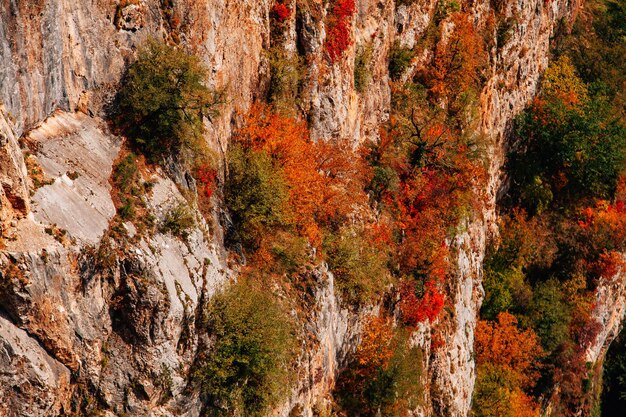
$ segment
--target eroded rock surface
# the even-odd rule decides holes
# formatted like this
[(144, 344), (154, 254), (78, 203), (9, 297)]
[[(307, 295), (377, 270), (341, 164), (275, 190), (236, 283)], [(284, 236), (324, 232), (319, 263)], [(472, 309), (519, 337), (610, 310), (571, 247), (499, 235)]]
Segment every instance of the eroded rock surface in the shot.
[[(131, 2), (50, 0), (0, 2), (0, 99), (5, 105), (0, 114), (0, 223), (4, 244), (0, 257), (0, 376), (0, 404), (8, 404), (16, 415), (55, 415), (71, 406), (71, 401), (88, 401), (91, 407), (134, 415), (199, 416), (203, 402), (188, 376), (198, 348), (197, 318), (208, 299), (230, 277), (221, 240), (194, 208), (197, 225), (185, 241), (167, 234), (141, 235), (134, 224), (123, 223), (130, 242), (124, 257), (103, 269), (97, 250), (115, 215), (110, 176), (121, 149), (121, 139), (111, 134), (102, 120), (128, 63), (148, 36), (163, 37), (196, 53), (210, 70), (209, 85), (224, 90), (229, 99), (207, 126), (207, 141), (216, 152), (225, 151), (238, 111), (264, 95), (269, 77), (266, 50), (271, 46), (269, 0), (179, 0), (168, 10), (157, 0)], [(431, 351), (430, 328), (424, 325), (413, 338), (425, 351), (425, 403), (413, 414), (423, 416), (468, 416), (474, 380), (473, 334), (482, 297), (481, 270), (487, 240), (494, 228), (496, 195), (499, 188), (504, 141), (510, 122), (535, 94), (538, 81), (548, 62), (549, 43), (558, 22), (574, 14), (577, 2), (533, 0), (525, 2), (503, 1), (502, 15), (515, 20), (505, 45), (491, 45), (485, 86), (480, 96), (480, 130), (491, 140), (488, 152), (490, 167), (485, 211), (451, 243), (458, 254), (458, 273), (446, 289), (454, 310), (435, 325), (441, 329), (442, 345)], [(398, 6), (392, 1), (359, 0), (352, 24), (353, 44), (344, 60), (328, 68), (324, 60), (326, 2), (319, 0), (293, 0), (284, 48), (309, 53), (301, 105), (315, 139), (342, 137), (360, 141), (378, 136), (378, 126), (389, 118), (391, 98), (387, 60), (394, 41), (411, 48), (422, 40), (437, 10), (436, 0), (421, 0)], [(361, 316), (343, 308), (334, 291), (332, 274), (319, 270), (314, 309), (307, 329), (312, 341), (300, 359), (298, 382), (289, 399), (274, 412), (285, 417), (295, 408), (306, 417), (327, 406), (337, 373), (358, 342)], [(186, 201), (178, 185), (162, 171), (142, 172), (143, 180), (155, 184), (146, 199), (147, 209), (159, 222), (173, 206)], [(617, 280), (599, 292), (598, 315), (606, 325), (603, 346), (619, 326), (623, 316), (623, 280)], [(365, 46), (371, 46), (371, 79), (360, 93), (354, 87), (354, 58)], [(467, 6), (477, 28), (487, 31), (491, 2), (476, 1)], [(404, 77), (409, 77), (428, 61), (429, 51), (415, 58)], [(33, 155), (25, 159), (17, 140), (23, 133)], [(25, 162), (40, 168), (35, 181)]]

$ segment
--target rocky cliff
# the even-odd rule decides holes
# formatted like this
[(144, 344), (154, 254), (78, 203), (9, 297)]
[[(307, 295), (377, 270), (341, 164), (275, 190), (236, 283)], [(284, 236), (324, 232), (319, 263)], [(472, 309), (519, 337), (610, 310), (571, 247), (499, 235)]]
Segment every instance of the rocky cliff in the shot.
[[(194, 209), (196, 225), (184, 242), (162, 232), (145, 237), (132, 222), (115, 223), (131, 238), (122, 247), (111, 238), (115, 208), (111, 182), (112, 165), (121, 157), (121, 141), (106, 124), (107, 109), (127, 65), (148, 37), (163, 37), (194, 52), (210, 69), (210, 88), (223, 89), (228, 99), (217, 116), (207, 123), (206, 141), (219, 153), (227, 148), (231, 132), (238, 122), (236, 113), (267, 93), (271, 68), (266, 51), (272, 46), (270, 0), (86, 1), (7, 1), (0, 2), (0, 183), (0, 345), (0, 411), (9, 416), (52, 416), (83, 408), (110, 414), (192, 416), (201, 414), (202, 400), (188, 376), (203, 336), (194, 331), (203, 307), (221, 284), (237, 277), (228, 264), (219, 226)], [(413, 338), (428, 354), (424, 358), (425, 399), (414, 415), (469, 416), (474, 381), (473, 336), (482, 295), (482, 263), (488, 238), (495, 230), (495, 206), (507, 133), (512, 120), (535, 94), (540, 76), (548, 64), (550, 40), (558, 24), (568, 21), (580, 6), (574, 0), (530, 1), (472, 1), (467, 4), (474, 26), (495, 40), (497, 31), (491, 22), (496, 11), (513, 22), (505, 43), (490, 45), (488, 68), (480, 98), (480, 129), (489, 139), (489, 178), (485, 208), (480, 219), (468, 220), (466, 231), (450, 243), (456, 249), (458, 272), (445, 290), (454, 308), (433, 324), (442, 334), (441, 346), (431, 349), (430, 325), (423, 325)], [(377, 138), (379, 125), (389, 118), (391, 102), (388, 56), (394, 42), (413, 49), (423, 39), (441, 4), (434, 0), (394, 1), (358, 0), (351, 28), (354, 41), (344, 60), (328, 67), (324, 59), (328, 2), (321, 0), (293, 0), (282, 49), (307, 53), (306, 73), (300, 106), (315, 139), (351, 138), (356, 142)], [(360, 315), (343, 307), (335, 292), (332, 274), (323, 269), (316, 274), (315, 305), (307, 330), (311, 340), (299, 361), (297, 382), (287, 402), (275, 410), (275, 415), (320, 415), (327, 407), (337, 374), (359, 339)], [(152, 184), (145, 198), (146, 211), (159, 222), (171, 208), (184, 201), (184, 191), (195, 186), (183, 174), (147, 166), (139, 171), (143, 181)], [(624, 285), (620, 276), (599, 289), (598, 315), (605, 327), (589, 357), (600, 357), (624, 318)], [(354, 86), (354, 61), (360, 47), (372, 44), (371, 81), (360, 93)], [(408, 77), (422, 69), (432, 51), (426, 49), (414, 57), (403, 76)], [(111, 258), (111, 252), (121, 252), (124, 256)]]

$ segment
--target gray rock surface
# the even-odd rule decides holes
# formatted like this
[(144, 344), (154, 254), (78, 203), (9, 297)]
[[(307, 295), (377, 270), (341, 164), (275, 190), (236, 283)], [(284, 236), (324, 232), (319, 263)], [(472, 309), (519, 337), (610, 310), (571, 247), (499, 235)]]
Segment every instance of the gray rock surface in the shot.
[(4, 387), (0, 391), (0, 414), (9, 417), (25, 417), (47, 415), (58, 415), (67, 405), (67, 400), (70, 387), (70, 371), (52, 357), (32, 338), (23, 330), (4, 318), (0, 317), (0, 379), (0, 384)]
[[(185, 241), (163, 233), (142, 236), (137, 225), (127, 222), (126, 253), (107, 268), (100, 268), (96, 250), (115, 214), (109, 178), (122, 144), (101, 121), (127, 65), (134, 57), (137, 48), (151, 35), (177, 41), (198, 55), (210, 70), (209, 86), (224, 90), (229, 99), (217, 116), (207, 123), (207, 143), (219, 153), (225, 151), (233, 127), (239, 122), (236, 113), (263, 95), (269, 79), (264, 50), (271, 46), (269, 16), (270, 0), (179, 0), (173, 8), (181, 23), (173, 26), (158, 0), (142, 0), (118, 7), (120, 2), (107, 0), (82, 1), (0, 1), (0, 100), (5, 104), (0, 113), (0, 221), (4, 241), (0, 257), (0, 406), (8, 404), (15, 415), (55, 416), (73, 400), (87, 402), (91, 408), (139, 416), (197, 416), (203, 403), (188, 376), (200, 342), (195, 322), (209, 298), (235, 273), (227, 267), (219, 231), (212, 230), (194, 207), (196, 226)], [(532, 0), (524, 2), (505, 1), (504, 16), (517, 18), (506, 45), (492, 46), (485, 87), (480, 95), (480, 130), (491, 140), (488, 151), (490, 174), (485, 212), (451, 243), (458, 254), (458, 273), (446, 289), (454, 311), (435, 324), (442, 334), (443, 346), (431, 352), (430, 326), (424, 325), (414, 336), (414, 342), (429, 353), (424, 358), (426, 401), (412, 414), (422, 416), (468, 416), (474, 380), (473, 334), (482, 297), (481, 266), (487, 239), (495, 230), (495, 198), (500, 187), (504, 140), (512, 119), (535, 94), (539, 78), (548, 63), (549, 42), (558, 21), (573, 14), (578, 2)], [(315, 139), (349, 138), (357, 142), (378, 136), (378, 126), (389, 117), (391, 95), (387, 65), (389, 52), (395, 40), (408, 47), (419, 44), (437, 8), (436, 0), (421, 0), (397, 7), (393, 1), (358, 0), (352, 35), (355, 41), (343, 61), (329, 67), (324, 58), (326, 8), (321, 0), (292, 0), (299, 11), (290, 16), (286, 48), (291, 51), (301, 48), (310, 54), (301, 105)], [(284, 417), (297, 407), (305, 417), (326, 408), (338, 371), (358, 342), (362, 315), (343, 308), (335, 293), (332, 275), (323, 269), (316, 272), (315, 304), (306, 329), (311, 338), (300, 360), (298, 381), (289, 399), (273, 411)], [(597, 345), (607, 346), (624, 316), (624, 281), (621, 277), (601, 287), (596, 314), (606, 326)], [(172, 207), (184, 200), (180, 178), (178, 184), (157, 168), (141, 175), (155, 185), (145, 200), (148, 210), (159, 222)], [(354, 59), (359, 49), (372, 45), (371, 80), (360, 93), (354, 89)], [(17, 140), (23, 134), (32, 147), (33, 157), (49, 183), (35, 190)], [(490, 1), (474, 1), (468, 8), (478, 28), (486, 30)], [(428, 62), (429, 50), (414, 59), (404, 77), (410, 77)], [(70, 240), (60, 242), (45, 230), (54, 227), (67, 231)], [(602, 347), (594, 347), (589, 355), (601, 357)]]

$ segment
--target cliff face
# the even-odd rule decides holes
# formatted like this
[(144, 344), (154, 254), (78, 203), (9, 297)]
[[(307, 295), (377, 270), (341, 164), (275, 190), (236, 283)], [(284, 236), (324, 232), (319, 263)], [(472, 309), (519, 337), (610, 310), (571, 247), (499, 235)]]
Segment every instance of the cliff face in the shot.
[[(110, 178), (114, 162), (120, 157), (121, 139), (111, 133), (102, 118), (135, 49), (151, 36), (164, 36), (196, 53), (210, 70), (210, 87), (225, 90), (228, 101), (207, 128), (207, 141), (217, 151), (225, 151), (237, 112), (265, 94), (269, 80), (269, 63), (265, 50), (271, 46), (269, 10), (272, 2), (251, 0), (109, 1), (75, 2), (67, 0), (15, 2), (0, 2), (0, 184), (0, 306), (0, 410), (7, 415), (55, 415), (81, 406), (140, 415), (200, 415), (201, 399), (188, 377), (201, 337), (194, 328), (202, 310), (215, 290), (231, 277), (218, 227), (206, 223), (198, 211), (193, 211), (197, 224), (185, 242), (162, 233), (144, 237), (131, 222), (121, 224), (134, 239), (120, 262), (109, 264), (101, 244), (115, 215)], [(446, 289), (453, 309), (433, 325), (439, 328), (443, 343), (431, 350), (430, 329), (426, 324), (413, 338), (428, 354), (424, 360), (425, 400), (414, 415), (468, 416), (474, 382), (473, 335), (482, 296), (481, 277), (487, 239), (494, 230), (495, 208), (507, 128), (536, 91), (537, 83), (548, 62), (549, 42), (559, 20), (571, 18), (577, 2), (533, 0), (522, 2), (505, 1), (498, 12), (514, 21), (505, 45), (491, 46), (485, 86), (480, 95), (480, 128), (490, 140), (488, 196), (482, 217), (468, 222), (465, 232), (451, 242), (457, 253), (458, 272)], [(411, 48), (423, 38), (438, 6), (435, 0), (419, 0), (398, 6), (392, 1), (359, 0), (352, 25), (354, 44), (347, 52), (347, 58), (329, 68), (323, 61), (327, 3), (321, 0), (294, 0), (283, 47), (290, 51), (304, 50), (309, 56), (301, 106), (315, 138), (347, 137), (359, 141), (378, 136), (378, 126), (389, 118), (391, 97), (387, 61), (394, 41)], [(286, 403), (275, 410), (275, 415), (320, 415), (326, 407), (338, 371), (359, 339), (360, 315), (345, 309), (335, 295), (332, 273), (322, 270), (316, 272), (315, 308), (309, 323), (310, 344), (299, 360), (297, 385)], [(146, 198), (146, 210), (159, 221), (184, 198), (181, 190), (194, 186), (179, 175), (175, 182), (163, 171), (148, 167), (139, 174), (153, 185)], [(590, 357), (599, 358), (623, 319), (624, 280), (619, 277), (599, 290), (598, 314), (605, 328)], [(354, 63), (358, 48), (372, 42), (371, 81), (361, 93), (354, 89)], [(475, 27), (497, 36), (489, 23), (494, 14), (489, 1), (473, 1), (469, 6)], [(414, 59), (404, 77), (420, 70), (431, 50)], [(21, 137), (29, 155), (21, 149), (17, 138)]]

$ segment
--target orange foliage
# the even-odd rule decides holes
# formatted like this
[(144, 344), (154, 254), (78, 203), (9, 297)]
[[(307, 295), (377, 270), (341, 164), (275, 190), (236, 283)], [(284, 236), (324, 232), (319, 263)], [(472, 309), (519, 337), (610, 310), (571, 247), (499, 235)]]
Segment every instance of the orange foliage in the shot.
[(336, 222), (344, 222), (348, 215), (360, 207), (367, 207), (368, 199), (363, 187), (369, 177), (368, 168), (360, 154), (356, 152), (348, 141), (343, 140), (332, 142), (322, 141), (314, 144), (316, 167), (322, 177), (323, 189), (322, 201), (316, 213), (318, 222), (325, 225)]
[(501, 312), (497, 318), (497, 322), (493, 322), (481, 320), (477, 325), (475, 335), (475, 352), (477, 365), (488, 363), (499, 366), (509, 372), (512, 377), (521, 387), (530, 388), (534, 386), (539, 376), (538, 367), (538, 361), (543, 354), (539, 339), (532, 329), (523, 331), (518, 328), (516, 317), (506, 312)]
[(284, 171), (286, 181), (289, 185), (289, 206), (286, 210), (288, 219), (298, 227), (300, 233), (312, 242), (316, 243), (320, 241), (320, 231), (313, 219), (313, 214), (323, 201), (323, 180), (317, 169), (317, 165), (313, 155), (315, 155), (314, 146), (309, 137), (309, 133), (305, 123), (272, 112), (269, 107), (261, 104), (255, 104), (245, 116), (243, 127), (237, 131), (235, 139), (246, 147), (250, 147), (258, 151), (266, 151)]
[(393, 338), (393, 330), (388, 319), (380, 316), (370, 316), (365, 323), (361, 341), (355, 352), (355, 357), (357, 366), (356, 375), (362, 378), (367, 378), (376, 372), (381, 369), (386, 369), (393, 354), (393, 348), (392, 344)]
[(305, 122), (273, 112), (269, 106), (256, 103), (244, 117), (243, 127), (238, 130), (234, 139), (247, 148), (267, 152), (282, 171), (289, 186), (289, 206), (284, 208), (288, 222), (296, 226), (299, 233), (316, 246), (321, 242), (321, 228), (332, 223), (344, 222), (347, 216), (360, 206), (367, 206), (367, 196), (363, 189), (367, 177), (365, 164), (347, 141), (326, 142), (312, 143)]
[(541, 410), (539, 406), (535, 400), (520, 390), (514, 390), (509, 397), (510, 407), (513, 416), (518, 417), (539, 417), (541, 414)]
[(485, 58), (484, 40), (476, 31), (468, 16), (459, 12), (453, 14), (451, 19), (455, 28), (448, 38), (438, 44), (436, 48), (432, 73), (433, 83), (431, 87), (431, 92), (438, 97), (449, 95), (454, 97), (472, 87), (478, 81), (478, 71)]
[[(578, 249), (582, 251), (582, 258), (579, 262), (585, 270), (591, 273), (591, 278), (611, 278), (626, 264), (621, 254), (626, 248), (626, 205), (621, 198), (612, 204), (603, 200), (598, 201), (595, 207), (588, 207), (581, 210), (578, 222), (580, 229), (580, 241), (584, 243), (584, 247)], [(622, 191), (623, 185), (619, 185), (618, 196)]]

